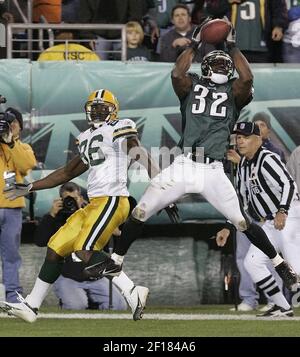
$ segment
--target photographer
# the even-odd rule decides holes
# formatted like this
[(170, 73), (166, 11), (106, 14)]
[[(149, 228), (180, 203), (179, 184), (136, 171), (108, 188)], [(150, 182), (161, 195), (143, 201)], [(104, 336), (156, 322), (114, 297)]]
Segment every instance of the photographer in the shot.
[[(73, 255), (66, 258), (61, 275), (54, 284), (54, 291), (60, 302), (62, 308), (77, 310), (90, 308), (91, 309), (100, 309), (102, 310), (109, 309), (109, 281), (106, 277), (98, 280), (86, 280), (83, 276), (82, 271), (86, 265), (76, 257), (73, 262)], [(36, 230), (34, 238), (35, 244), (41, 247), (46, 246), (49, 240), (74, 212), (86, 205), (81, 193), (80, 187), (73, 182), (68, 182), (61, 186), (59, 192), (60, 198), (54, 200), (49, 213), (44, 216)], [(112, 309), (117, 310), (127, 310), (127, 305), (125, 300), (117, 288), (112, 286)]]
[[(20, 197), (14, 201), (8, 200), (1, 194), (0, 201), (0, 251), (2, 263), (2, 281), (5, 287), (6, 293), (6, 300), (10, 302), (17, 302), (16, 291), (22, 294), (22, 290), (19, 279), (19, 270), (21, 263), (21, 259), (19, 252), (22, 224), (22, 209), (25, 205), (25, 201), (24, 197)], [(22, 114), (17, 110), (13, 108), (8, 108), (5, 112), (0, 113), (0, 190), (2, 191), (5, 185), (9, 185), (9, 183), (23, 183), (25, 177), (28, 173), (36, 164), (35, 157), (31, 147), (27, 144), (21, 142), (19, 138), (20, 133), (23, 128), (23, 121)]]

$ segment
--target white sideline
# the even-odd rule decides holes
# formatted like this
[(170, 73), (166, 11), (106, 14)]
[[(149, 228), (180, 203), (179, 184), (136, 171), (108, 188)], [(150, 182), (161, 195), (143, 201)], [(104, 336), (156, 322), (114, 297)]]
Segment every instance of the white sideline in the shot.
[[(276, 318), (274, 317), (261, 317), (259, 318), (254, 315), (246, 314), (238, 314), (234, 315), (228, 314), (176, 314), (172, 313), (166, 314), (154, 314), (150, 313), (143, 316), (143, 320), (238, 320), (249, 321), (253, 320), (258, 321), (300, 321), (300, 317), (291, 317), (293, 318), (285, 317)], [(62, 313), (39, 313), (37, 318), (46, 319), (93, 319), (93, 320), (97, 319), (101, 320), (106, 319), (117, 319), (132, 320), (132, 315), (123, 313), (122, 314), (96, 313), (95, 314), (89, 313), (68, 313), (70, 314)], [(0, 318), (12, 318), (4, 313), (0, 313)]]

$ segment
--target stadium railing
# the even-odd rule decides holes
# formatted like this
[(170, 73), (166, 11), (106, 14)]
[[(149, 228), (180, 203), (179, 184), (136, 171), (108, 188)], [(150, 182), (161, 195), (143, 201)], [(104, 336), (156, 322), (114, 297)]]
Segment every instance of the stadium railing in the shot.
[[(80, 39), (74, 38), (74, 40), (59, 40), (54, 38), (53, 30), (61, 30), (79, 31), (86, 30), (120, 30), (121, 38), (120, 40), (114, 40), (114, 42), (121, 42), (121, 51), (108, 51), (111, 52), (117, 52), (121, 54), (121, 60), (126, 61), (126, 52), (127, 48), (126, 43), (126, 32), (125, 25), (121, 24), (82, 24), (84, 23), (71, 24), (63, 23), (65, 24), (33, 23), (9, 23), (6, 30), (7, 36), (7, 59), (12, 59), (17, 52), (22, 53), (22, 55), (27, 54), (27, 58), (31, 59), (33, 53), (41, 53), (44, 51), (43, 42), (48, 42), (50, 47), (56, 44), (67, 43), (73, 42), (78, 43), (88, 42), (93, 39)], [(16, 31), (13, 30), (26, 30), (27, 34), (25, 38), (20, 39), (13, 36)], [(22, 42), (27, 44), (27, 46), (21, 50), (13, 50), (13, 44), (17, 42)], [(38, 30), (38, 37), (36, 40), (32, 38), (32, 30)], [(39, 48), (38, 50), (33, 50), (33, 42), (38, 42)], [(49, 38), (44, 38), (43, 29), (48, 31)]]

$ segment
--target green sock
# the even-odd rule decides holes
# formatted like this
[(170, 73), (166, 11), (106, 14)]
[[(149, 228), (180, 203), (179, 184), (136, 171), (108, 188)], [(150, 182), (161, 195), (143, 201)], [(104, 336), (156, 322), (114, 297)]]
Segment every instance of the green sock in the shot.
[(45, 282), (52, 284), (57, 280), (61, 273), (63, 264), (63, 261), (53, 262), (52, 262), (45, 260), (42, 266), (38, 277)]
[(104, 262), (109, 256), (108, 254), (103, 251), (93, 251), (93, 253), (91, 257), (88, 262), (87, 266), (91, 266), (98, 263)]

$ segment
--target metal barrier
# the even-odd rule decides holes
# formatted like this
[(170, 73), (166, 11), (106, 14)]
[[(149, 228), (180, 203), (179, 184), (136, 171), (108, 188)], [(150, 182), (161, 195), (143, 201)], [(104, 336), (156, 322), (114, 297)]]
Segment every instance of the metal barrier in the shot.
[[(19, 23), (11, 23), (7, 25), (7, 58), (9, 59), (13, 58), (13, 43), (17, 41), (26, 42), (28, 43), (27, 49), (21, 51), (28, 53), (28, 58), (32, 60), (32, 53), (34, 52), (32, 49), (32, 30), (39, 30), (39, 37), (37, 41), (39, 42), (39, 46), (42, 47), (43, 41), (48, 41), (51, 45), (65, 43), (70, 43), (70, 40), (54, 40), (53, 30), (71, 30), (75, 31), (82, 30), (120, 30), (121, 34), (121, 60), (126, 61), (127, 54), (126, 35), (125, 25), (121, 24), (84, 24), (80, 23), (74, 24), (63, 24)], [(13, 37), (13, 30), (28, 30), (28, 38), (23, 40), (15, 40)], [(43, 39), (43, 30), (48, 30), (50, 33), (49, 39)], [(75, 39), (71, 42), (77, 43), (90, 41), (90, 39), (79, 40)], [(44, 50), (41, 47), (41, 50), (36, 52), (40, 53)], [(109, 41), (120, 42), (117, 40), (107, 40)], [(113, 51), (115, 52), (119, 52), (119, 51)], [(109, 52), (114, 52), (112, 51), (108, 51)]]

